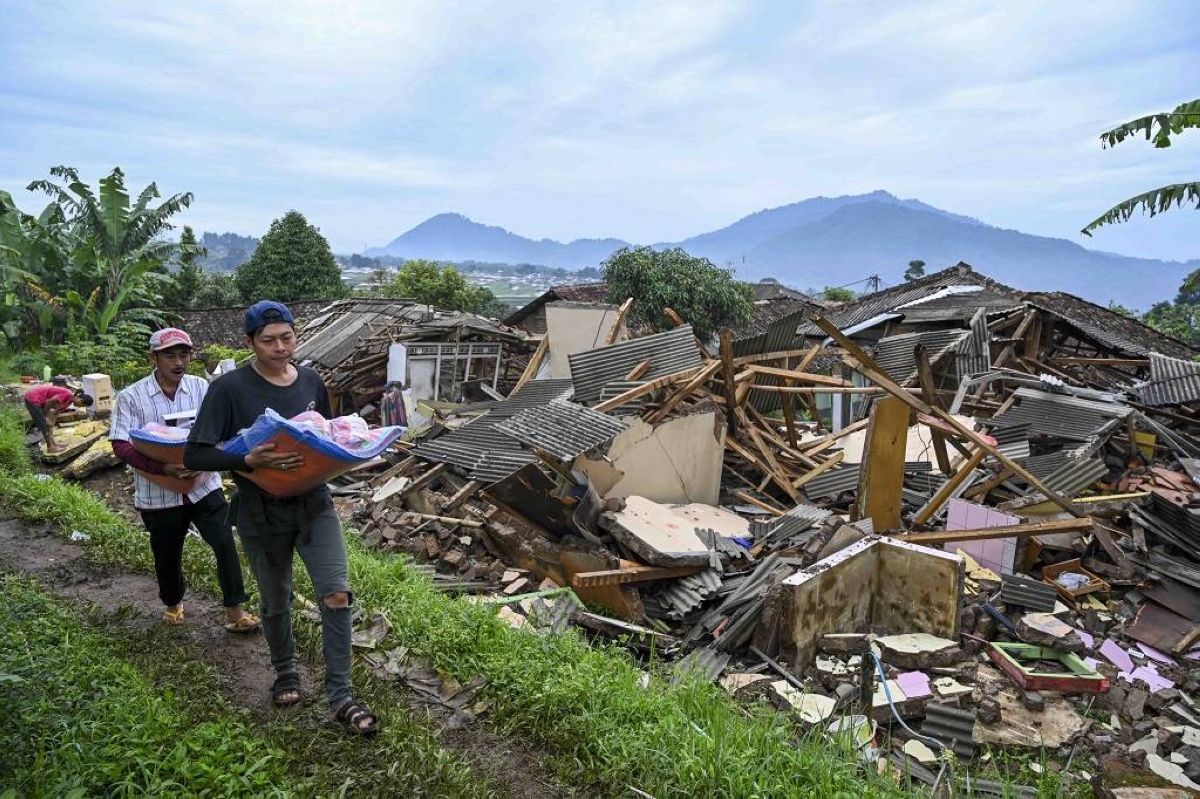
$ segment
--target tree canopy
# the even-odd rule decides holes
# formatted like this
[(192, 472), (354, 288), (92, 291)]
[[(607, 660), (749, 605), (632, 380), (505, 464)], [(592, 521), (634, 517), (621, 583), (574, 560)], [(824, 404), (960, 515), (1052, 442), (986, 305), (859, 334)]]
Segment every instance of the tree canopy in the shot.
[(180, 252), (177, 258), (179, 269), (163, 287), (162, 300), (163, 307), (177, 309), (194, 307), (197, 299), (205, 285), (206, 277), (199, 260), (204, 256), (204, 248), (199, 246), (192, 228), (185, 225), (180, 238)]
[(906, 281), (914, 281), (924, 276), (926, 263), (922, 260), (913, 260), (908, 262), (908, 266), (903, 276)]
[(238, 267), (235, 274), (236, 285), (243, 301), (249, 303), (264, 299), (272, 299), (284, 302), (315, 299), (332, 299), (347, 296), (348, 290), (342, 279), (340, 270), (327, 241), (314, 226), (310, 225), (301, 213), (293, 210), (273, 222), (249, 261)]
[(458, 270), (451, 266), (421, 259), (406, 261), (395, 274), (385, 270), (377, 276), (380, 296), (392, 298), (409, 298), (441, 310), (479, 313), (487, 311), (495, 303), (495, 297), (489, 289), (468, 282)]
[(635, 299), (629, 314), (660, 329), (669, 325), (663, 309), (671, 308), (686, 322), (691, 324), (701, 339), (708, 339), (722, 327), (746, 323), (753, 312), (753, 289), (748, 285), (735, 280), (731, 270), (720, 268), (706, 258), (691, 256), (680, 247), (658, 252), (647, 246), (620, 248), (601, 265), (601, 272), (608, 287), (609, 302), (620, 303), (631, 297)]
[[(1113, 147), (1131, 137), (1142, 134), (1158, 148), (1171, 147), (1171, 136), (1180, 134), (1187, 129), (1200, 128), (1200, 99), (1180, 104), (1172, 111), (1144, 116), (1121, 125), (1100, 135), (1102, 146)], [(1093, 230), (1105, 225), (1126, 222), (1140, 208), (1151, 217), (1175, 207), (1190, 203), (1200, 209), (1200, 180), (1169, 185), (1143, 193), (1119, 203), (1084, 227), (1081, 232), (1090, 237)]]
[(120, 167), (99, 180), (99, 192), (93, 190), (72, 167), (60, 166), (50, 169), (53, 180), (35, 180), (27, 188), (45, 193), (52, 201), (36, 216), (20, 212), (11, 196), (0, 191), (0, 278), (3, 282), (4, 300), (0, 321), (7, 338), (24, 348), (62, 341), (76, 328), (89, 335), (105, 336), (121, 321), (127, 324), (154, 323), (162, 321), (155, 310), (160, 301), (166, 263), (187, 253), (192, 246), (173, 242), (163, 235), (172, 229), (170, 218), (190, 205), (193, 195), (182, 192), (156, 204), (161, 195), (153, 182), (144, 188), (132, 202)]

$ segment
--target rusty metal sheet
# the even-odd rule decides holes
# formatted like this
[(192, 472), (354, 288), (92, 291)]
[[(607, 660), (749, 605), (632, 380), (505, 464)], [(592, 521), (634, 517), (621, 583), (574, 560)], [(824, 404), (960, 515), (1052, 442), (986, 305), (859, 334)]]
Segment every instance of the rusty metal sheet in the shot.
[(1134, 623), (1124, 628), (1124, 634), (1130, 638), (1147, 644), (1161, 651), (1177, 655), (1181, 655), (1188, 651), (1196, 641), (1200, 639), (1200, 624), (1195, 623), (1177, 614), (1154, 602), (1147, 602), (1140, 608)]
[(1148, 583), (1138, 588), (1145, 596), (1157, 603), (1193, 622), (1200, 622), (1200, 592), (1181, 583), (1165, 579), (1157, 583)]

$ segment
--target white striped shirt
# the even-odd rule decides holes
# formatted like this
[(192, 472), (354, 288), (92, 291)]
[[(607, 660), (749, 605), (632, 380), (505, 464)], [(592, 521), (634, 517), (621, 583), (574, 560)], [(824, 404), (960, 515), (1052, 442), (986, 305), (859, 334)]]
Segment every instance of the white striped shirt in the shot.
[[(129, 441), (129, 431), (142, 428), (151, 423), (163, 424), (166, 414), (198, 410), (208, 389), (208, 384), (204, 379), (184, 374), (173, 400), (165, 396), (153, 373), (119, 392), (111, 420), (109, 439)], [(183, 495), (157, 485), (131, 469), (135, 479), (135, 507), (140, 510), (154, 510), (177, 507), (185, 504)], [(193, 504), (221, 486), (221, 478), (216, 472), (204, 472), (199, 474), (187, 497)]]

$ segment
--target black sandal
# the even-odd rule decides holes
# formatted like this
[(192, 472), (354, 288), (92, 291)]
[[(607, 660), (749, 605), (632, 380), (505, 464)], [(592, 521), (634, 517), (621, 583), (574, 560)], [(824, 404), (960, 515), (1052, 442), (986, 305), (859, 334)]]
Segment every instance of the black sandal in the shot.
[[(333, 718), (355, 734), (367, 736), (372, 735), (379, 730), (379, 719), (368, 709), (359, 705), (353, 700), (349, 700), (334, 712)], [(370, 718), (370, 723), (365, 726), (359, 724), (365, 718)]]
[[(300, 690), (300, 680), (298, 674), (293, 673), (277, 676), (271, 688), (272, 700), (277, 707), (288, 707), (299, 703), (302, 698)], [(294, 698), (283, 699), (284, 695), (290, 693), (295, 694)]]

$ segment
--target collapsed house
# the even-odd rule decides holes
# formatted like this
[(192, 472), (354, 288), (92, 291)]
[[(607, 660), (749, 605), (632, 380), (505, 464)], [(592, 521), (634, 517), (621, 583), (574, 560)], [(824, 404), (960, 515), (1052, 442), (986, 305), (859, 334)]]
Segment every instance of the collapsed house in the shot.
[[(764, 287), (752, 323), (702, 343), (687, 324), (652, 333), (627, 322), (628, 304), (610, 304), (599, 286), (553, 289), (505, 321), (511, 364), (494, 397), (438, 406), (381, 474), (348, 477), (366, 542), (412, 556), (443, 590), (480, 594), (511, 624), (555, 635), (571, 624), (677, 659), (677, 671), (720, 682), (741, 697), (764, 696), (803, 723), (825, 725), (851, 709), (891, 728), (894, 760), (914, 779), (930, 779), (938, 748), (970, 757), (981, 743), (1076, 750), (1087, 735), (1102, 743), (1084, 759), (1092, 770), (1117, 756), (1186, 787), (1200, 778), (1200, 711), (1194, 704), (1200, 657), (1200, 370), (1195, 349), (1124, 316), (1065, 294), (1018, 292), (962, 265), (831, 308), (796, 293)], [(1107, 723), (1088, 721), (1093, 705), (1109, 710)]]

